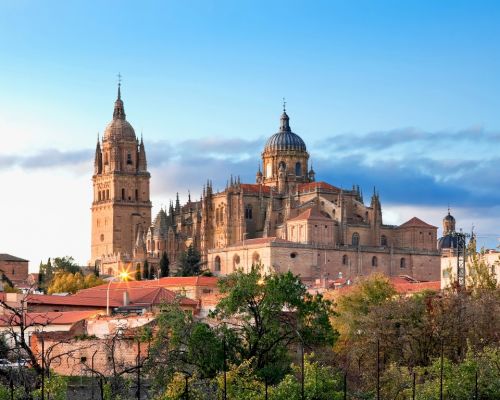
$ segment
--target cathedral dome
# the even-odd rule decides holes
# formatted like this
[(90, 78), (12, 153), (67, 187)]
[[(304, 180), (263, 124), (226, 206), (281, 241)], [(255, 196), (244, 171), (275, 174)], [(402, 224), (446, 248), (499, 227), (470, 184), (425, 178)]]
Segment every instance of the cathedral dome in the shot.
[(124, 119), (114, 118), (107, 126), (104, 133), (104, 139), (107, 140), (131, 139), (135, 140), (136, 138), (135, 132), (132, 126), (129, 122)]
[(104, 133), (103, 138), (105, 140), (136, 139), (135, 131), (130, 123), (126, 119), (126, 115), (124, 110), (124, 106), (123, 102), (121, 98), (121, 86), (119, 83), (118, 88), (118, 95), (115, 103), (113, 115), (113, 119), (107, 126)]
[(458, 239), (456, 236), (452, 235), (447, 235), (442, 237), (441, 237), (438, 242), (438, 248), (439, 250), (448, 249), (456, 249), (458, 246)]
[(296, 134), (291, 131), (289, 124), (289, 118), (285, 111), (284, 111), (281, 117), (281, 121), (280, 130), (269, 138), (266, 143), (264, 150), (264, 152), (272, 151), (293, 150), (302, 151), (306, 152), (306, 146), (304, 141)]

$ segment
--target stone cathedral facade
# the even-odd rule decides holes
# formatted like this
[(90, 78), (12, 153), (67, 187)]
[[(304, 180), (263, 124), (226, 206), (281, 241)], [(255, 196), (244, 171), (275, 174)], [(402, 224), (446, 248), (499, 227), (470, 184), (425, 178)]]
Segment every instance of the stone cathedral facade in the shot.
[(316, 181), (315, 173), (309, 163), (309, 154), (302, 138), (292, 131), (286, 109), (281, 115), (279, 131), (268, 138), (261, 155), (261, 163), (254, 183), (244, 183), (238, 178), (231, 177), (223, 191), (215, 192), (210, 179), (203, 188), (201, 198), (193, 201), (189, 195), (187, 204), (180, 204), (179, 198), (166, 209), (161, 209), (151, 224), (151, 203), (149, 199), (149, 181), (144, 144), (136, 138), (133, 128), (126, 120), (119, 92), (113, 118), (96, 150), (95, 173), (93, 177), (94, 197), (92, 208), (92, 262), (99, 264), (103, 273), (115, 273), (122, 266), (136, 265), (147, 259), (150, 264), (157, 265), (162, 254), (166, 252), (174, 269), (180, 255), (191, 244), (200, 251), (206, 267), (216, 274), (226, 274), (238, 269), (248, 270), (253, 264), (262, 263), (268, 272), (292, 270), (307, 280), (350, 278), (375, 272), (381, 272), (390, 275), (407, 275), (418, 280), (438, 280), (440, 275), (440, 257), (437, 248), (437, 228), (415, 217), (400, 226), (383, 224), (380, 196), (375, 190), (367, 205), (358, 186), (347, 190), (326, 182)]

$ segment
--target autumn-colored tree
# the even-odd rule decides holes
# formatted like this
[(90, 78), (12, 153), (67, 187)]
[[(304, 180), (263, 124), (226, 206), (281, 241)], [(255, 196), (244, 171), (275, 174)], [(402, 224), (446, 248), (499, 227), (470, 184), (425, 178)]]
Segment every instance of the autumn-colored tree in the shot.
[(69, 293), (74, 294), (79, 290), (88, 288), (100, 285), (105, 283), (101, 278), (97, 277), (93, 274), (91, 274), (84, 276), (80, 273), (60, 272), (61, 273), (56, 273), (48, 289), (48, 294), (61, 293)]

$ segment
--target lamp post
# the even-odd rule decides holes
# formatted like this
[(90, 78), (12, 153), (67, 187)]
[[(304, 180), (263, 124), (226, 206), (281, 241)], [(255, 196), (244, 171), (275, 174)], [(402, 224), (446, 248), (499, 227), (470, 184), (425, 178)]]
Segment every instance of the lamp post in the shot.
[(110, 279), (107, 287), (106, 298), (106, 315), (108, 316), (110, 315), (109, 304), (109, 295), (111, 283), (116, 282), (129, 280), (129, 273), (130, 272), (122, 270), (124, 271), (121, 271), (118, 277), (114, 277)]

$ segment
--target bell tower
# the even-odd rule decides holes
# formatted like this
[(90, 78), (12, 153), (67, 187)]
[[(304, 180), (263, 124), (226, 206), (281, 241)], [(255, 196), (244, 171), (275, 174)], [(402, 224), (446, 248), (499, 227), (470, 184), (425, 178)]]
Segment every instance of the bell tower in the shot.
[(107, 259), (126, 261), (133, 256), (133, 251), (138, 230), (146, 231), (151, 223), (150, 174), (147, 170), (146, 152), (142, 137), (139, 141), (132, 126), (126, 119), (123, 102), (121, 98), (121, 82), (118, 86), (118, 93), (114, 108), (113, 118), (106, 128), (102, 140), (97, 142), (94, 165), (93, 184), (91, 251), (91, 264), (100, 263)]

